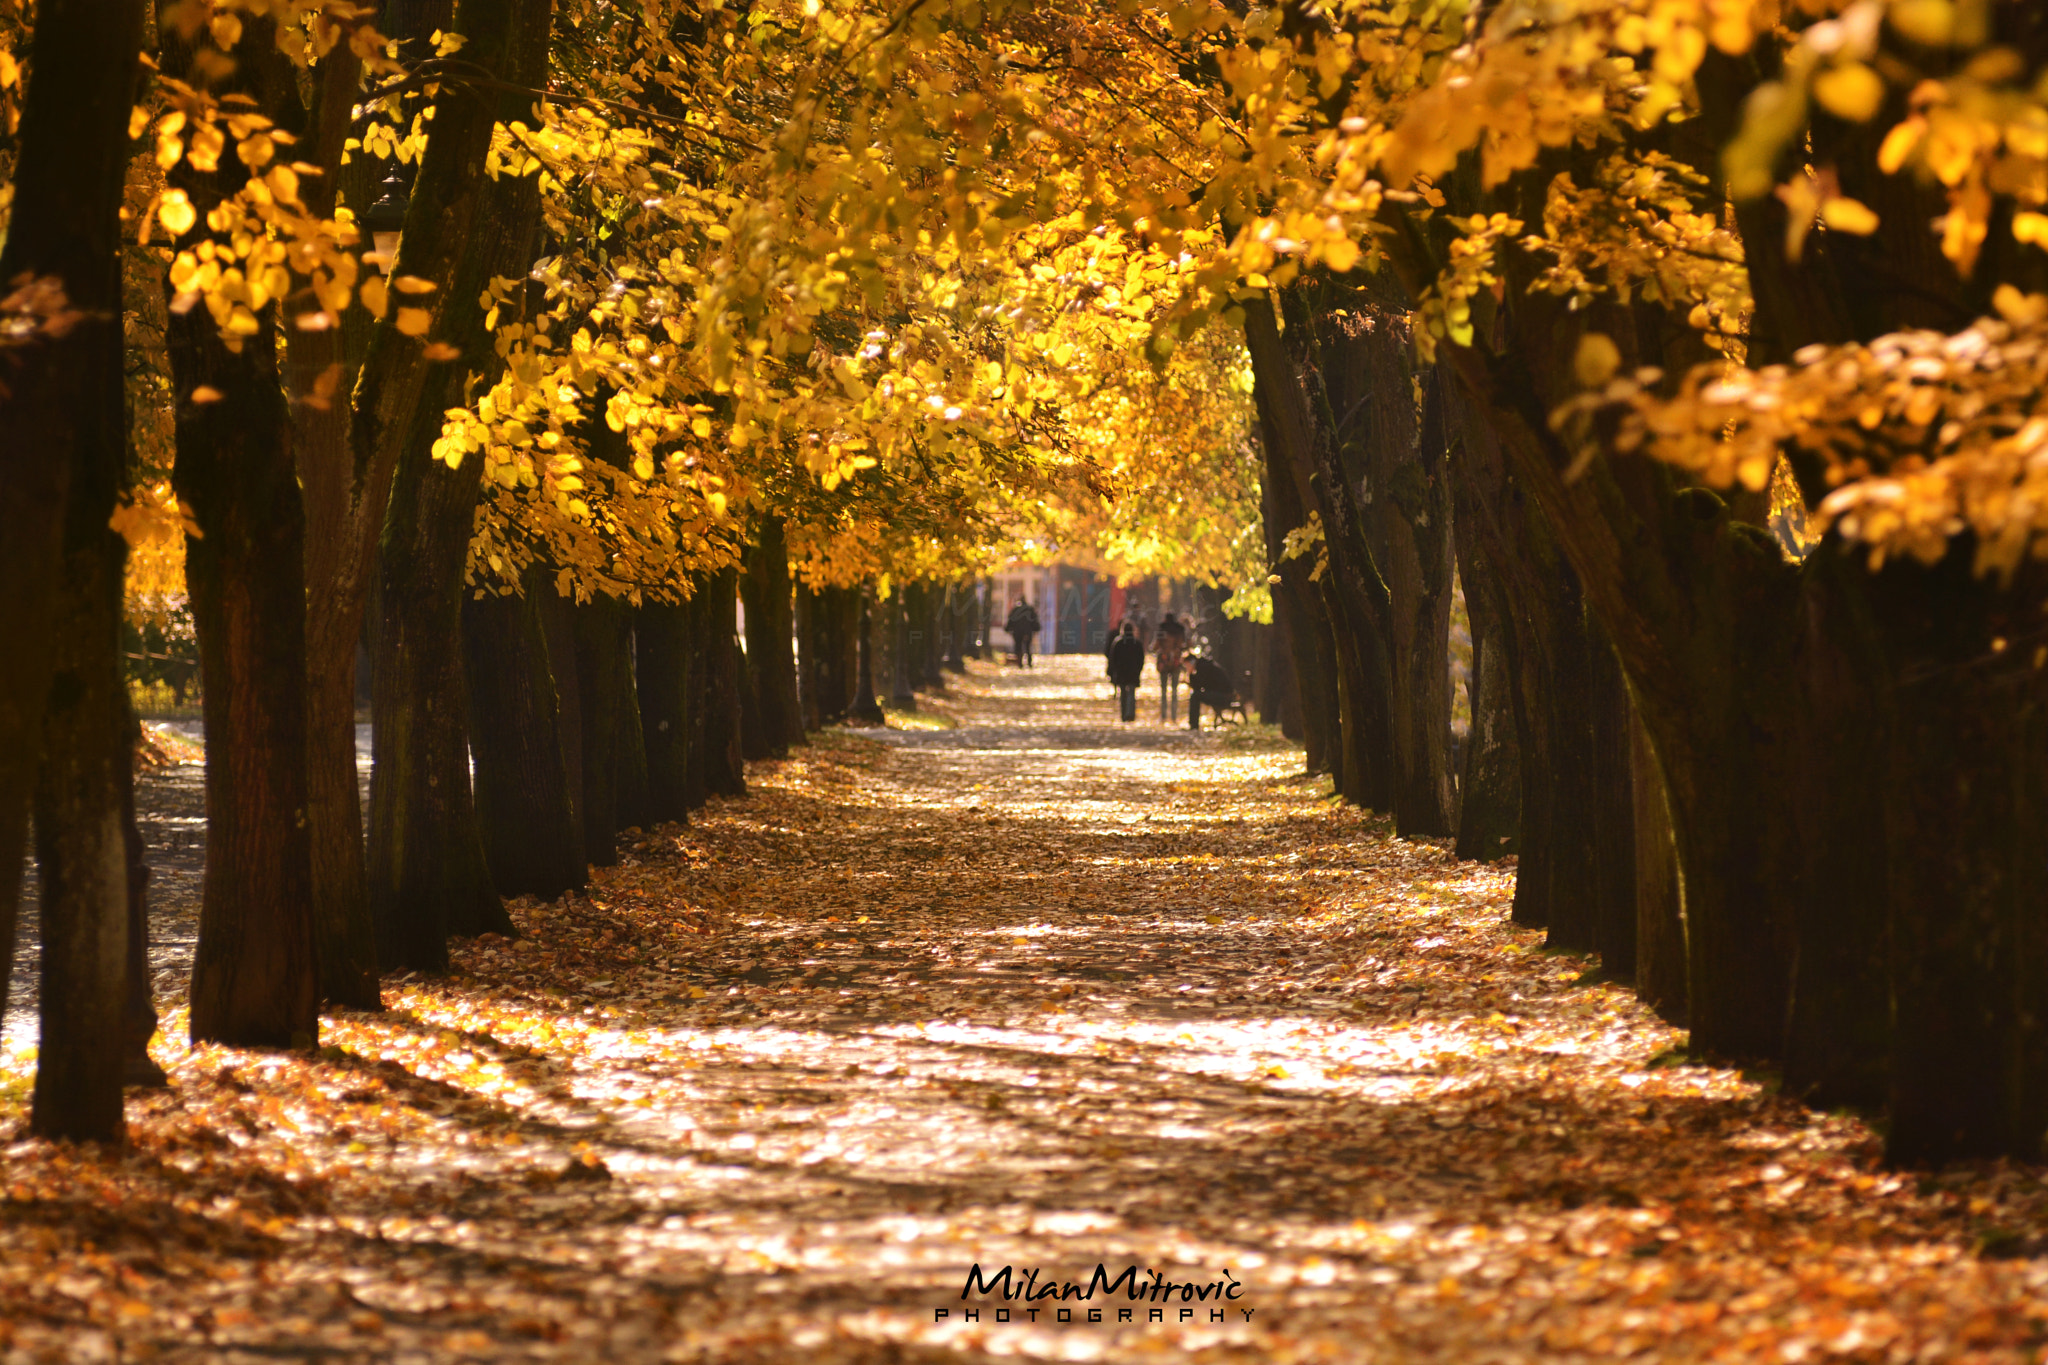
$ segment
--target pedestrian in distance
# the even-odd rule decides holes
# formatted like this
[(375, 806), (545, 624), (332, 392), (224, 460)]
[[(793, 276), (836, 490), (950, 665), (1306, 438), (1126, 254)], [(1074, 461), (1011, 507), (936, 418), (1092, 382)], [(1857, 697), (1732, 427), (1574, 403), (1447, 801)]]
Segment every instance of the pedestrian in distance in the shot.
[(1228, 673), (1212, 658), (1198, 657), (1193, 660), (1189, 675), (1189, 729), (1200, 731), (1200, 715), (1202, 706), (1207, 705), (1214, 711), (1219, 724), (1225, 711), (1237, 704), (1237, 698)]
[(1146, 656), (1144, 645), (1137, 636), (1135, 625), (1126, 620), (1119, 634), (1112, 642), (1108, 651), (1108, 676), (1118, 690), (1121, 720), (1127, 724), (1136, 719), (1136, 693), (1141, 680)]
[(1163, 615), (1157, 628), (1153, 644), (1155, 663), (1160, 683), (1160, 720), (1164, 725), (1178, 720), (1179, 689), (1183, 668), (1183, 658), (1186, 642), (1186, 631), (1176, 616), (1169, 611)]
[(1041, 628), (1040, 618), (1035, 609), (1020, 595), (1016, 599), (1005, 621), (1005, 628), (1012, 639), (1012, 663), (1019, 667), (1032, 668), (1032, 640)]

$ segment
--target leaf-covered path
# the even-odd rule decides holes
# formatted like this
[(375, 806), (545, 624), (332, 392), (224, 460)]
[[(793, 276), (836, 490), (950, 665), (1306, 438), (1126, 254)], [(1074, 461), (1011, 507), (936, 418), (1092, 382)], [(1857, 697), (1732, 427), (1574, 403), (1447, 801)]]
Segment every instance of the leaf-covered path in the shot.
[[(388, 982), (386, 1015), (331, 1017), (317, 1058), (159, 1045), (175, 1088), (132, 1100), (128, 1153), (71, 1152), (14, 1140), (0, 1166), (0, 1360), (1242, 1360), (2036, 1360), (2048, 1311), (2039, 1172), (1989, 1167), (1924, 1181), (1876, 1170), (1874, 1136), (1856, 1121), (1810, 1115), (1729, 1072), (1673, 1063), (1680, 1035), (1505, 922), (1512, 874), (1461, 863), (1331, 804), (1268, 735), (1113, 725), (1097, 660), (1054, 660), (1032, 676), (978, 669), (900, 730), (827, 736), (789, 762), (755, 767), (754, 795), (647, 838), (584, 899), (514, 908), (529, 938), (467, 944), (454, 979)], [(968, 1268), (1085, 1282), (1097, 1265), (1140, 1282), (1232, 1286), (1231, 1298), (960, 1299)], [(16, 1072), (0, 1120), (18, 1129), (25, 1095)]]

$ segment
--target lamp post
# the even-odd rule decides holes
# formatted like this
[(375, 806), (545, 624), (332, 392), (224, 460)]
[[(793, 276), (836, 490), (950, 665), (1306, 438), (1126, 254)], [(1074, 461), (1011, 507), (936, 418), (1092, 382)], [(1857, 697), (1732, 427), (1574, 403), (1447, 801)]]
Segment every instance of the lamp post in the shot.
[(389, 274), (393, 267), (409, 204), (409, 184), (395, 161), (381, 184), (382, 195), (366, 209), (361, 219), (362, 226), (371, 233), (375, 252), (380, 260), (383, 273)]

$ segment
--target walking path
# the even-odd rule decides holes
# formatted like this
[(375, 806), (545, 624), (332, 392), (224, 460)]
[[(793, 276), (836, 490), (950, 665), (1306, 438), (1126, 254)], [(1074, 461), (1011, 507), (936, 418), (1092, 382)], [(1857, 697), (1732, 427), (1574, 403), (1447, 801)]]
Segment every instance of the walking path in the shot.
[[(2040, 1172), (1999, 1166), (1923, 1180), (1879, 1171), (1867, 1126), (1804, 1112), (1730, 1072), (1683, 1064), (1680, 1035), (1505, 920), (1512, 872), (1464, 864), (1332, 803), (1269, 733), (1118, 725), (1099, 659), (1053, 659), (1032, 675), (983, 667), (888, 732), (833, 732), (787, 762), (755, 765), (751, 797), (717, 803), (689, 828), (648, 834), (581, 899), (513, 907), (527, 938), (466, 943), (452, 979), (387, 981), (385, 1015), (330, 1017), (316, 1058), (160, 1045), (175, 1088), (132, 1101), (129, 1154), (70, 1153), (22, 1140), (0, 1154), (0, 1358), (179, 1360), (976, 1361), (2034, 1360), (2048, 1322)], [(1067, 1300), (961, 1296), (971, 1268), (1014, 1289), (1089, 1282), (1098, 1263), (1119, 1290)], [(17, 1125), (23, 1093), (0, 1073), (0, 1132)]]

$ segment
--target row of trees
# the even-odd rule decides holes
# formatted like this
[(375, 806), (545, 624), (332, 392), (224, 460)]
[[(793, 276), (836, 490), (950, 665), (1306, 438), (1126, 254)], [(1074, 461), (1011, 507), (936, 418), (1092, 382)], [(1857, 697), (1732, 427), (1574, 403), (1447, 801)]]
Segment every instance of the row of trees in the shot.
[[(818, 117), (817, 101), (790, 84), (796, 53), (747, 13), (684, 2), (625, 14), (599, 3), (401, 3), (376, 14), (339, 4), (177, 0), (149, 9), (46, 5), (7, 36), (26, 74), (10, 158), (8, 435), (0, 492), (9, 567), (20, 569), (0, 722), (0, 940), (12, 941), (25, 811), (35, 795), (44, 943), (43, 1038), (34, 1127), (50, 1136), (118, 1137), (122, 1002), (140, 980), (140, 871), (106, 850), (134, 844), (119, 640), (127, 543), (130, 605), (188, 594), (205, 680), (209, 857), (189, 1019), (193, 1038), (257, 1046), (310, 1045), (323, 1004), (377, 1009), (381, 972), (445, 968), (449, 936), (510, 928), (504, 896), (560, 894), (615, 858), (619, 830), (685, 817), (710, 795), (744, 791), (744, 758), (781, 754), (810, 727), (877, 712), (871, 655), (919, 619), (957, 612), (971, 578), (1022, 537), (1108, 537), (1111, 492), (1141, 478), (1118, 463), (1159, 457), (1154, 441), (1107, 456), (1086, 412), (1077, 337), (1001, 361), (1003, 281), (925, 243), (847, 308), (832, 271), (801, 284), (815, 326), (754, 312), (752, 338), (717, 312), (747, 215), (789, 189), (757, 126)], [(375, 754), (367, 838), (355, 769), (356, 651), (368, 637)], [(1213, 379), (1220, 352), (1163, 380), (1141, 365), (1124, 376), (1121, 411)], [(1184, 521), (1214, 569), (1228, 568), (1233, 543), (1214, 517)], [(1239, 503), (1256, 484), (1241, 421), (1227, 435)], [(1173, 527), (1155, 527), (1135, 570), (1181, 554)], [(1016, 396), (1004, 413), (973, 405), (974, 384)]]
[[(497, 884), (561, 885), (614, 829), (738, 780), (728, 605), (743, 584), (773, 617), (790, 573), (807, 685), (764, 640), (758, 734), (861, 702), (860, 639), (898, 583), (955, 581), (1020, 534), (1086, 530), (1142, 572), (1183, 554), (1213, 575), (1268, 588), (1294, 663), (1311, 760), (1404, 832), (1521, 856), (1516, 912), (1688, 1019), (1703, 1053), (1776, 1064), (1801, 1094), (1886, 1108), (1895, 1159), (2034, 1152), (2048, 1123), (2040, 984), (2043, 695), (2039, 357), (2048, 315), (2048, 152), (2040, 17), (2019, 0), (1548, 0), (1540, 5), (914, 0), (673, 0), (624, 12), (592, 0), (392, 6), (393, 46), (353, 9), (273, 0), (177, 0), (156, 15), (157, 76), (131, 122), (135, 68), (61, 2), (39, 8), (15, 153), (10, 361), (62, 381), (10, 386), (5, 551), (28, 600), (10, 607), (0, 829), (20, 829), (36, 733), (60, 800), (36, 826), (82, 981), (106, 980), (113, 864), (92, 856), (118, 798), (101, 627), (118, 612), (119, 542), (103, 532), (120, 487), (116, 242), (132, 138), (146, 146), (134, 220), (170, 237), (166, 342), (178, 495), (130, 511), (193, 520), (186, 566), (206, 671), (213, 851), (192, 1015), (195, 1036), (276, 1045), (311, 1037), (320, 998), (372, 1006), (378, 969), (438, 963), (446, 935), (502, 923)], [(342, 685), (373, 600), (377, 752), (368, 848), (360, 848)], [(1473, 739), (1451, 772), (1444, 640), (1456, 571), (1473, 625)], [(405, 191), (394, 253), (369, 247)], [(557, 835), (500, 849), (499, 822)], [(47, 1131), (104, 1131), (100, 1120), (37, 1118)]]

